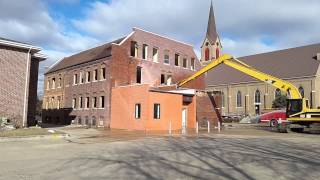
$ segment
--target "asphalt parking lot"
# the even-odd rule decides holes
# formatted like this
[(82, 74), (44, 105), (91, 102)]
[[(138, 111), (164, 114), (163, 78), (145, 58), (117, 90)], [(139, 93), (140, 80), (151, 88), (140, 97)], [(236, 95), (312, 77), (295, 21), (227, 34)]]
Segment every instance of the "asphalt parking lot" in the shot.
[(134, 132), (114, 132), (89, 129), (70, 129), (65, 130), (72, 136), (64, 139), (58, 138), (42, 139), (23, 141), (0, 142), (0, 180), (29, 179), (66, 179), (70, 180), (77, 179), (238, 179), (320, 179), (320, 135), (290, 133), (292, 134), (283, 134), (253, 129), (240, 128), (227, 130), (220, 133), (214, 132), (210, 134), (204, 133), (198, 136), (193, 135), (187, 136), (147, 135)]

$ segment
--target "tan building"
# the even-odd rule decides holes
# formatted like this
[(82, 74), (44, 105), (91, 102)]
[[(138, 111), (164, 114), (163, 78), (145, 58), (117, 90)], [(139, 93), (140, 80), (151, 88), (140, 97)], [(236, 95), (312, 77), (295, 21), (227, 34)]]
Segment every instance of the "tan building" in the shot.
[[(320, 51), (320, 44), (311, 45), (260, 54), (238, 58), (242, 61), (263, 72), (293, 83), (299, 90), (302, 96), (310, 100), (311, 107), (316, 108), (320, 106), (320, 81), (319, 77)], [(281, 93), (286, 93), (274, 88), (274, 87), (265, 83), (257, 81), (257, 80), (225, 65), (222, 65), (208, 72), (206, 79), (206, 88), (209, 90), (214, 90), (221, 91), (223, 94), (222, 113), (226, 115), (235, 114), (258, 114), (264, 110), (268, 110), (272, 108), (272, 103), (276, 96)]]
[[(311, 107), (316, 108), (320, 106), (320, 81), (319, 77), (320, 51), (320, 44), (311, 45), (266, 53), (265, 53), (238, 58), (242, 61), (263, 72), (293, 83), (299, 90), (302, 96), (310, 100)], [(274, 88), (274, 87), (259, 81), (234, 69), (223, 64), (206, 73), (206, 90), (222, 91), (222, 115), (236, 115), (259, 114), (263, 111), (272, 109), (272, 103), (276, 96), (281, 93), (287, 93)], [(211, 61), (207, 58), (215, 59), (219, 56), (222, 48), (218, 34), (216, 30), (212, 5), (211, 6), (207, 33), (201, 49), (201, 57), (200, 61), (205, 65)]]

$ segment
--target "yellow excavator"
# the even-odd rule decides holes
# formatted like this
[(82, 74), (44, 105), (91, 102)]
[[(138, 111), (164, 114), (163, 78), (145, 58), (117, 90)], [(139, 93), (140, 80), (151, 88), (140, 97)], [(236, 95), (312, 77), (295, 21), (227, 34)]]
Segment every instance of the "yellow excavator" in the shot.
[(178, 88), (182, 86), (203, 74), (221, 64), (224, 64), (235, 69), (244, 73), (254, 78), (264, 82), (278, 88), (283, 91), (288, 93), (291, 96), (287, 100), (286, 114), (287, 118), (285, 121), (281, 121), (278, 127), (280, 132), (287, 132), (287, 130), (290, 130), (302, 132), (306, 127), (309, 128), (313, 124), (320, 123), (320, 109), (310, 109), (309, 106), (308, 100), (302, 97), (298, 89), (291, 83), (270, 75), (262, 72), (235, 58), (229, 54), (225, 54), (210, 63), (204, 67), (188, 78), (178, 83)]

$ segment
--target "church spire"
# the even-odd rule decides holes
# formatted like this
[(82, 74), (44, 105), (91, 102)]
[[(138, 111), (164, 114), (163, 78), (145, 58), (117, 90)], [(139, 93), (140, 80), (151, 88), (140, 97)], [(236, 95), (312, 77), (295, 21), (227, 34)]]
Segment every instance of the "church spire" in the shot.
[(216, 40), (218, 36), (216, 29), (215, 19), (214, 14), (213, 8), (212, 1), (211, 2), (209, 14), (208, 24), (207, 29), (207, 33), (206, 35), (209, 40), (211, 44), (215, 43)]

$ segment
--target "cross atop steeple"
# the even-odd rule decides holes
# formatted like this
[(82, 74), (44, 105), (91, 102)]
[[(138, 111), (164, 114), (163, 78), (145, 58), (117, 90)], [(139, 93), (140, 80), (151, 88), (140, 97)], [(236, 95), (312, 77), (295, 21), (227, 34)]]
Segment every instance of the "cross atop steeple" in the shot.
[(207, 29), (207, 33), (206, 35), (209, 40), (211, 44), (215, 43), (216, 40), (218, 36), (216, 29), (215, 18), (213, 9), (212, 0), (211, 2), (209, 14), (208, 24)]

